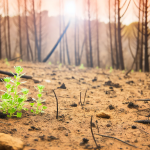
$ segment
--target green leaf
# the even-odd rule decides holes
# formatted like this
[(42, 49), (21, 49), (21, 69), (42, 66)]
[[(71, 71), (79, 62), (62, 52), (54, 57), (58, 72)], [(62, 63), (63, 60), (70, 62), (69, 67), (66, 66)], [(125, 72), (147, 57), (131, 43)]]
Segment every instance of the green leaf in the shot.
[(34, 112), (31, 108), (31, 112), (33, 113)]
[(23, 88), (22, 91), (23, 94), (28, 94), (29, 90), (25, 88)]
[(6, 87), (8, 89), (12, 88), (11, 87), (11, 84), (7, 84)]
[(34, 104), (34, 103), (30, 103), (30, 104), (33, 108)]
[(17, 118), (21, 118), (22, 114), (21, 112), (17, 112)]
[(42, 97), (42, 94), (40, 94), (36, 95), (40, 98)]
[(42, 85), (37, 85), (37, 86), (39, 90), (43, 90), (44, 88), (44, 86)]
[(10, 83), (11, 79), (10, 77), (6, 77), (5, 79), (4, 77), (4, 81), (8, 83), (9, 81)]
[(23, 102), (23, 98), (18, 98), (18, 102), (21, 103)]
[(43, 109), (47, 109), (47, 107), (45, 106), (43, 106)]
[(23, 68), (20, 66), (16, 66), (15, 69), (16, 73), (19, 74), (23, 71)]
[(16, 84), (18, 87), (21, 83), (20, 82), (16, 82)]
[(39, 103), (38, 106), (41, 106), (43, 104)]
[(12, 96), (7, 93), (6, 93), (2, 95), (2, 99), (10, 99), (11, 97)]

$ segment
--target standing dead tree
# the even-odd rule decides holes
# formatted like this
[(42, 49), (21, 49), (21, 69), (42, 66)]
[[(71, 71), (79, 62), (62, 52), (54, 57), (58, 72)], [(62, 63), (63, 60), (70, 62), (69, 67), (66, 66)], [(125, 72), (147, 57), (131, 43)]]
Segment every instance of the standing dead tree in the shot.
[(110, 44), (111, 56), (111, 60), (112, 66), (114, 69), (114, 65), (113, 52), (112, 39), (112, 35), (111, 22), (111, 11), (110, 4), (111, 6), (110, 2), (111, 4), (110, 0), (108, 0), (109, 12), (109, 30)]
[(89, 39), (90, 53), (90, 67), (93, 67), (93, 60), (92, 47), (92, 41), (91, 28), (91, 20), (90, 7), (90, 0), (88, 0), (88, 20), (89, 34)]
[(28, 22), (27, 11), (28, 13), (27, 6), (27, 0), (24, 0), (24, 5), (25, 19), (25, 24), (26, 34), (27, 48), (27, 58), (28, 62), (30, 59), (30, 55), (28, 54), (31, 54), (31, 59), (33, 62), (33, 54), (30, 42), (29, 31), (28, 27), (29, 28)]
[(21, 7), (21, 1), (19, 0), (17, 0), (18, 12), (18, 30), (19, 40), (20, 54), (21, 60), (23, 55), (22, 44), (22, 33), (21, 26), (22, 28), (21, 23), (21, 9), (20, 11)]
[[(118, 8), (118, 17), (117, 15), (118, 19), (118, 39), (119, 51), (118, 55), (119, 53), (119, 58), (118, 56), (119, 59), (120, 69), (124, 70), (125, 68), (124, 64), (124, 60), (122, 46), (122, 29), (123, 29), (121, 25), (121, 19), (123, 18), (127, 11), (129, 7), (131, 0), (129, 0), (129, 1), (126, 8), (123, 8), (126, 6), (127, 0), (125, 0), (124, 4), (121, 6), (120, 4), (120, 0), (117, 0)], [(122, 9), (126, 9), (125, 10), (122, 14), (121, 16), (121, 11)]]
[(99, 43), (99, 25), (98, 16), (99, 12), (97, 11), (99, 10), (98, 7), (98, 0), (96, 0), (96, 31), (97, 45), (97, 64), (99, 68), (100, 66), (100, 56)]
[(7, 17), (6, 15), (7, 19), (7, 26), (8, 40), (8, 47), (9, 55), (9, 59), (11, 59), (11, 47), (10, 34), (10, 23), (9, 10), (9, 5), (8, 0), (6, 1), (7, 9)]

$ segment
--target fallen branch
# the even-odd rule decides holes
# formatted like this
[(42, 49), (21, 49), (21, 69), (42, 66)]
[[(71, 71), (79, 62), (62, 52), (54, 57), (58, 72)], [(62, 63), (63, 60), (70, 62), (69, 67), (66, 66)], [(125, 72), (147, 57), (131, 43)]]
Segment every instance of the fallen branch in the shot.
[[(13, 75), (12, 73), (0, 70), (0, 74), (5, 74), (6, 75), (11, 76), (18, 75), (14, 73)], [(25, 75), (21, 76), (21, 78), (32, 79), (32, 76), (28, 76)]]
[(56, 100), (57, 106), (57, 112), (56, 119), (58, 119), (58, 101), (55, 91), (53, 90)]
[(136, 120), (138, 121), (134, 121), (134, 122), (146, 124), (150, 124), (150, 120)]
[(136, 99), (138, 100), (134, 100), (137, 101), (150, 101), (150, 99)]
[(115, 137), (105, 135), (97, 134), (95, 134), (103, 137), (105, 137), (112, 138), (122, 142), (128, 145), (133, 147), (138, 148), (137, 146), (131, 144), (121, 140)]

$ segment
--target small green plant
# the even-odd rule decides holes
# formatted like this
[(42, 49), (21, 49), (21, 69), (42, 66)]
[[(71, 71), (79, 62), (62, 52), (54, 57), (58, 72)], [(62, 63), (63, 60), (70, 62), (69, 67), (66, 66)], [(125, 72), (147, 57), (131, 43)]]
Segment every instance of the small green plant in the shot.
[(125, 73), (125, 70), (123, 70), (122, 73)]
[(60, 70), (62, 66), (62, 65), (60, 62), (59, 67)]
[[(38, 96), (37, 105), (35, 108), (35, 103), (30, 103), (30, 105), (34, 108), (30, 110), (32, 111), (30, 112), (36, 113), (34, 114), (44, 113), (44, 111), (47, 107), (46, 106), (42, 106), (42, 99), (41, 101), (42, 94), (44, 87), (43, 85), (37, 85), (38, 91), (39, 92), (37, 96)], [(40, 108), (39, 109), (39, 107), (40, 107)]]
[(80, 69), (84, 69), (84, 64), (81, 64), (80, 67)]
[(99, 69), (98, 65), (96, 68), (97, 69)]
[(112, 66), (111, 68), (110, 66), (110, 72), (109, 70), (110, 74), (113, 70)]
[(7, 66), (11, 66), (10, 65), (7, 58), (5, 58), (5, 63)]
[(53, 63), (49, 62), (49, 66), (50, 65)]
[(142, 72), (140, 68), (139, 72)]
[(134, 70), (132, 68), (131, 73), (134, 73)]
[(20, 59), (20, 62), (22, 62), (22, 59)]
[(24, 108), (25, 103), (23, 102), (26, 100), (29, 90), (27, 89), (22, 89), (19, 93), (18, 91), (18, 87), (21, 83), (19, 81), (21, 77), (24, 74), (21, 74), (23, 70), (24, 69), (19, 66), (17, 66), (16, 68), (15, 66), (15, 71), (17, 75), (14, 75), (15, 80), (14, 81), (9, 77), (4, 78), (5, 84), (5, 86), (7, 90), (6, 92), (4, 91), (3, 91), (4, 93), (0, 98), (2, 102), (0, 102), (0, 111), (1, 109), (4, 114), (7, 114), (8, 117), (17, 116), (17, 117), (21, 117), (22, 115), (21, 111), (22, 109), (26, 110), (28, 109)]

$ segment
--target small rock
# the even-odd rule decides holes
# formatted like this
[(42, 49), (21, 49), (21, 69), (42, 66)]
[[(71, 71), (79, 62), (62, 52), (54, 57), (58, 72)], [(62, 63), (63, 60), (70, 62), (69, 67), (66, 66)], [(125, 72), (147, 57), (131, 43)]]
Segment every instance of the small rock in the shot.
[(114, 88), (110, 86), (109, 89), (113, 89)]
[(40, 81), (35, 79), (33, 79), (34, 83), (40, 83)]
[(139, 106), (134, 104), (133, 102), (129, 102), (128, 107), (129, 108), (138, 108)]
[(86, 142), (87, 144), (89, 140), (87, 138), (83, 138), (81, 144), (80, 142), (80, 146), (82, 146), (86, 144)]
[(34, 139), (34, 141), (38, 141), (38, 139)]
[(108, 127), (109, 127), (112, 125), (110, 124), (105, 125)]
[(64, 83), (59, 87), (57, 88), (66, 89), (66, 87)]
[(109, 109), (111, 110), (115, 108), (114, 107), (113, 105), (109, 105)]
[(134, 124), (132, 127), (132, 129), (136, 129), (137, 128)]
[(74, 103), (69, 106), (73, 107), (77, 107), (77, 105), (78, 104)]
[(39, 136), (39, 137), (42, 141), (45, 140), (45, 135), (41, 135), (43, 136)]
[(107, 113), (103, 111), (102, 111), (98, 113), (97, 112), (96, 117), (102, 118), (106, 118), (109, 119), (110, 117), (111, 116)]
[(72, 79), (76, 79), (73, 77), (72, 75)]
[(93, 82), (97, 81), (97, 80), (96, 76), (92, 81)]
[(1, 133), (0, 134), (0, 150), (23, 150), (24, 148), (24, 144), (19, 138), (13, 137), (7, 134)]
[(59, 139), (53, 136), (47, 136), (47, 141), (57, 140)]

